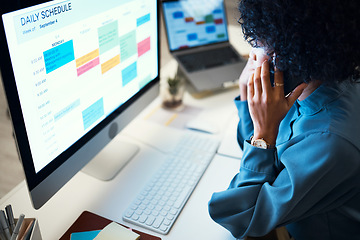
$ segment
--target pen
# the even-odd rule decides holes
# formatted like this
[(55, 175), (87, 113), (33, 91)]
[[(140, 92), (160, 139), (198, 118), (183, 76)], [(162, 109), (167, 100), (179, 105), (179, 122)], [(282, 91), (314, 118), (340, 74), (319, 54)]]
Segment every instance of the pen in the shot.
[(13, 231), (14, 231), (15, 225), (15, 221), (11, 205), (7, 205), (5, 208), (5, 209), (7, 216), (9, 224), (10, 230)]
[(5, 213), (2, 209), (0, 212), (0, 222), (3, 229), (5, 233), (5, 237), (7, 237), (4, 239), (10, 240), (11, 237), (9, 228), (6, 218)]
[(20, 228), (23, 222), (25, 215), (23, 214), (22, 213), (19, 217), (13, 232), (11, 237), (10, 240), (15, 240), (17, 237), (19, 233)]

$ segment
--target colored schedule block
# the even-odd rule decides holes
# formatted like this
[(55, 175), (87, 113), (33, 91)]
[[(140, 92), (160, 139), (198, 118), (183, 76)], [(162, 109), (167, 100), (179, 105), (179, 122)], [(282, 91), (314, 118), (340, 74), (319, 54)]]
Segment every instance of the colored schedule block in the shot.
[(194, 20), (194, 18), (192, 17), (186, 17), (185, 20), (185, 22), (193, 22)]
[(80, 105), (80, 99), (78, 99), (76, 100), (58, 112), (54, 114), (54, 120), (57, 121), (70, 112)]
[(105, 62), (106, 63), (101, 64), (101, 70), (102, 74), (106, 73), (108, 71), (119, 64), (120, 64), (120, 55), (116, 55), (116, 56)]
[(222, 13), (222, 10), (220, 9), (216, 9), (212, 12), (215, 14), (219, 14)]
[(217, 19), (215, 19), (214, 22), (216, 24), (223, 24), (223, 19), (221, 18)]
[(205, 22), (208, 23), (213, 23), (214, 22), (214, 18), (212, 14), (208, 15), (206, 15), (205, 18)]
[(182, 29), (175, 32), (177, 34), (186, 33), (186, 30), (184, 29)]
[(223, 32), (222, 34), (218, 34), (217, 37), (217, 38), (221, 39), (219, 38), (225, 38), (225, 34)]
[(215, 26), (207, 26), (206, 29), (206, 33), (214, 33), (216, 29), (215, 30)]
[(99, 57), (98, 57), (93, 60), (78, 68), (77, 69), (77, 75), (78, 77), (84, 73), (88, 71), (98, 65), (99, 65)]
[(48, 50), (44, 52), (43, 53), (45, 64), (46, 72), (47, 74), (57, 69), (74, 60), (75, 59), (74, 55), (73, 40), (64, 43)]
[(98, 35), (100, 50), (100, 54), (101, 54), (108, 51), (117, 46), (118, 46), (118, 24), (117, 20), (99, 28), (98, 29)]
[(120, 53), (122, 61), (124, 61), (130, 57), (131, 56), (135, 55), (137, 52), (136, 35), (136, 31), (134, 30), (120, 37)]
[(94, 59), (97, 57), (99, 57), (99, 49), (97, 49), (77, 59), (76, 60), (76, 66), (77, 68)]
[(137, 77), (137, 62), (135, 62), (123, 70), (122, 71), (122, 85), (124, 86), (130, 82)]
[(184, 17), (184, 13), (181, 11), (177, 11), (173, 13), (173, 18), (175, 19), (179, 19)]
[(138, 27), (145, 23), (150, 21), (150, 14), (151, 13), (147, 14), (137, 19), (137, 27)]
[(137, 44), (138, 52), (138, 57), (142, 56), (142, 55), (150, 50), (150, 37), (147, 38)]
[(89, 127), (104, 115), (104, 109), (103, 98), (101, 98), (89, 107), (82, 112), (83, 121), (84, 129), (85, 130)]
[(192, 34), (188, 34), (187, 37), (188, 41), (193, 41), (197, 39), (198, 37), (196, 33), (190, 33)]

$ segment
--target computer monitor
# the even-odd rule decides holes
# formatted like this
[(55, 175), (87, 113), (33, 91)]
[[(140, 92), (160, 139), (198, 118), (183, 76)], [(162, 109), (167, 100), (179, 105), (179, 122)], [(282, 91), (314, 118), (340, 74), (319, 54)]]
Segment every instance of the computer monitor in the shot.
[[(159, 94), (159, 9), (157, 0), (57, 0), (51, 1), (29, 0), (18, 0), (1, 3), (1, 51), (0, 58), (2, 78), (14, 130), (14, 135), (25, 174), (28, 187), (34, 208), (38, 209), (44, 204), (68, 181), (100, 152), (106, 151), (106, 145), (142, 110)], [(115, 157), (121, 158), (125, 150), (131, 149), (125, 160), (115, 160), (109, 165), (106, 158), (100, 158), (101, 166), (113, 168), (118, 167), (115, 174), (138, 149), (117, 143)]]

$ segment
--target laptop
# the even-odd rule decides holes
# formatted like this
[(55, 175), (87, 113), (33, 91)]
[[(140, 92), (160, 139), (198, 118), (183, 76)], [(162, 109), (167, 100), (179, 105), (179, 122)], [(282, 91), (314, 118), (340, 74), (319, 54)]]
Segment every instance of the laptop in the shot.
[(197, 92), (212, 91), (237, 85), (237, 81), (247, 61), (243, 59), (230, 43), (227, 28), (227, 21), (224, 0), (162, 0), (162, 9), (170, 54), (177, 60), (181, 71)]

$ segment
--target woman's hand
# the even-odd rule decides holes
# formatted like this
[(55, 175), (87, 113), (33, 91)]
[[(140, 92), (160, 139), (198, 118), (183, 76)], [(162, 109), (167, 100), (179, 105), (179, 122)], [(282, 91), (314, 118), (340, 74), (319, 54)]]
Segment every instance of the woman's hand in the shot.
[(301, 94), (307, 85), (306, 82), (296, 87), (294, 91), (285, 97), (283, 83), (283, 73), (279, 71), (275, 71), (274, 77), (275, 87), (271, 86), (269, 68), (269, 64), (266, 60), (261, 66), (256, 68), (254, 73), (249, 80), (247, 84), (247, 97), (250, 113), (254, 127), (254, 139), (259, 139), (263, 138), (269, 145), (275, 145), (280, 123), (292, 106), (296, 100)]

